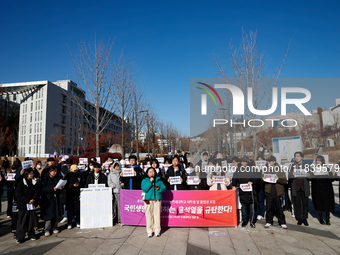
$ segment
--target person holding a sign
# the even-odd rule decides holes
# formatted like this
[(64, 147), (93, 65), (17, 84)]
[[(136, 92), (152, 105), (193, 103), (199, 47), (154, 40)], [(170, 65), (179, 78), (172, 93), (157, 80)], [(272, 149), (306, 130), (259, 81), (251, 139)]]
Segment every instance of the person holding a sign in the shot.
[(266, 161), (268, 162), (266, 166), (263, 170), (264, 176), (269, 175), (273, 176), (275, 180), (269, 182), (268, 179), (262, 178), (264, 184), (264, 188), (266, 199), (266, 221), (265, 228), (269, 228), (273, 223), (273, 218), (276, 210), (276, 217), (277, 215), (279, 225), (284, 229), (287, 229), (285, 218), (283, 211), (282, 205), (281, 198), (284, 194), (284, 185), (288, 182), (285, 174), (278, 163), (276, 161), (276, 157), (270, 156)]
[(42, 194), (41, 195), (41, 211), (42, 217), (44, 221), (44, 225), (45, 237), (50, 236), (52, 230), (54, 234), (60, 233), (57, 228), (58, 222), (58, 218), (62, 215), (61, 198), (60, 191), (62, 190), (56, 188), (56, 186), (59, 182), (60, 178), (57, 173), (58, 171), (56, 166), (52, 165), (52, 166), (48, 167), (49, 172), (48, 176), (46, 173), (42, 178), (41, 185)]
[(227, 172), (222, 172), (221, 163), (221, 159), (216, 159), (216, 162), (214, 171), (210, 171), (207, 175), (207, 185), (211, 188), (208, 190), (227, 190), (227, 188), (230, 184), (230, 180), (227, 175)]
[(89, 184), (105, 184), (106, 187), (108, 187), (107, 180), (107, 178), (105, 174), (101, 172), (101, 166), (99, 163), (95, 163), (94, 166), (94, 172), (93, 172), (89, 174), (85, 183), (85, 188), (88, 188)]
[(155, 236), (159, 238), (161, 230), (160, 220), (161, 208), (162, 198), (162, 194), (167, 190), (161, 179), (157, 174), (154, 168), (151, 167), (146, 170), (145, 177), (143, 180), (141, 185), (143, 192), (142, 196), (145, 204), (146, 225), (146, 229), (148, 237), (152, 237), (152, 234), (155, 233)]
[(159, 163), (157, 159), (152, 159), (151, 164), (151, 168), (152, 166), (155, 170), (157, 174), (157, 176), (159, 176), (165, 185), (166, 183), (166, 177), (164, 171), (159, 167)]
[(17, 243), (23, 243), (25, 238), (26, 230), (27, 228), (28, 238), (32, 240), (36, 240), (34, 226), (35, 208), (38, 204), (39, 198), (39, 186), (37, 182), (33, 178), (33, 168), (29, 168), (25, 169), (23, 177), (17, 184), (15, 192), (17, 200), (18, 216), (17, 226), (16, 231), (16, 235)]
[[(241, 205), (242, 219), (242, 227), (246, 227), (249, 220), (251, 228), (256, 228), (255, 224), (256, 220), (254, 208), (255, 204), (257, 201), (257, 196), (255, 188), (255, 184), (259, 179), (256, 172), (251, 172), (252, 166), (248, 157), (249, 156), (242, 156), (240, 160), (241, 161), (236, 170), (233, 176), (232, 183), (234, 191), (238, 185), (239, 189), (239, 193)], [(249, 215), (248, 213), (249, 210)]]
[[(172, 160), (172, 164), (168, 169), (166, 173), (166, 178), (168, 182), (168, 187), (166, 188), (173, 190), (186, 190), (187, 188), (186, 184), (187, 176), (186, 172), (179, 164), (179, 160), (178, 156), (174, 156)], [(180, 184), (176, 184), (172, 185), (171, 186), (170, 177), (175, 177), (178, 176), (180, 177)]]
[(304, 224), (305, 226), (309, 226), (307, 219), (308, 217), (308, 198), (310, 195), (310, 189), (309, 178), (311, 177), (309, 169), (311, 167), (303, 161), (304, 155), (302, 152), (294, 152), (295, 161), (290, 167), (288, 176), (291, 180), (292, 198), (293, 196), (295, 216), (298, 225)]
[(137, 157), (134, 155), (130, 155), (129, 158), (129, 162), (132, 169), (133, 167), (134, 172), (134, 176), (128, 177), (123, 177), (123, 172), (121, 172), (120, 178), (122, 183), (124, 184), (123, 187), (123, 189), (135, 190), (140, 190), (141, 188), (141, 182), (143, 178), (144, 172), (139, 166), (137, 163)]
[[(206, 190), (209, 188), (207, 184), (207, 179), (206, 174), (205, 172), (201, 172), (199, 168), (195, 168), (189, 175), (187, 178), (187, 181), (186, 181), (189, 188), (189, 190)], [(190, 165), (192, 166), (191, 162), (190, 164)]]
[(12, 212), (13, 200), (16, 200), (15, 195), (15, 183), (16, 185), (15, 178), (17, 168), (14, 164), (11, 168), (11, 170), (3, 180), (5, 183), (6, 181), (7, 191), (7, 218), (11, 218), (12, 216)]
[(51, 157), (47, 159), (45, 168), (43, 169), (38, 170), (40, 174), (41, 179), (44, 176), (42, 175), (49, 174), (49, 168), (47, 167), (54, 165), (55, 161), (55, 159)]
[[(334, 191), (332, 183), (334, 181), (333, 174), (327, 166), (326, 166), (324, 157), (320, 155), (316, 157), (316, 166), (314, 169), (313, 176), (311, 180), (312, 188), (311, 186), (312, 194), (312, 199), (315, 210), (318, 211), (320, 225), (321, 224), (331, 225), (330, 220), (330, 212), (335, 212), (335, 206)], [(325, 212), (326, 222), (323, 219), (322, 213)]]

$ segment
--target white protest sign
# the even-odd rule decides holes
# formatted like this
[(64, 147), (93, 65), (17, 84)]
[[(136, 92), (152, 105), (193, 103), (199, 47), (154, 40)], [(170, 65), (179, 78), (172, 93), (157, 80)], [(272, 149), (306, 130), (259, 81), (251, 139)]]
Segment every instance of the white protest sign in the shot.
[(94, 228), (99, 228), (103, 229), (105, 227), (112, 227), (113, 223), (112, 218), (112, 187), (105, 187), (105, 183), (103, 187), (99, 186), (94, 188), (83, 188), (79, 191), (81, 192), (80, 199), (80, 225), (81, 229)]
[(260, 161), (255, 161), (256, 163), (256, 167), (260, 168), (261, 167), (265, 166), (266, 165), (266, 161), (264, 160), (258, 160)]
[(222, 168), (223, 167), (227, 167), (227, 161), (221, 161)]
[(119, 161), (119, 160), (115, 158), (114, 160), (113, 158), (114, 163), (115, 161)]
[(130, 165), (129, 159), (127, 157), (125, 160), (125, 164), (128, 165)]
[(327, 167), (316, 167), (314, 173), (314, 175), (328, 175), (328, 172)]
[(97, 164), (98, 162), (100, 165), (101, 161), (100, 157), (96, 157)]
[(240, 187), (242, 191), (247, 192), (251, 192), (252, 190), (252, 185), (246, 184), (240, 184)]
[(88, 163), (88, 158), (79, 158), (79, 164), (84, 165)]
[(164, 158), (162, 157), (157, 157), (159, 158), (155, 158), (157, 159), (159, 163), (164, 163)]
[(123, 175), (123, 177), (132, 177), (134, 176), (134, 172), (133, 168), (124, 168), (122, 169)]
[(69, 157), (68, 155), (63, 155), (62, 157), (62, 161), (66, 161)]
[(84, 172), (85, 170), (85, 165), (78, 165), (78, 168), (80, 172)]
[(180, 176), (176, 176), (174, 177), (169, 177), (170, 179), (170, 185), (182, 184), (181, 183)]
[(224, 179), (226, 179), (222, 176), (215, 176), (211, 179), (213, 179), (213, 183), (216, 184), (220, 183), (221, 184), (225, 183), (224, 182)]
[(8, 173), (7, 176), (7, 181), (15, 181), (15, 177), (16, 173)]
[(33, 160), (29, 160), (27, 161), (23, 161), (22, 164), (22, 169), (27, 169), (32, 167), (33, 165)]
[(199, 185), (199, 177), (187, 177), (188, 183), (188, 185)]
[(233, 178), (234, 170), (232, 167), (230, 168), (229, 168), (227, 173), (228, 177), (229, 178)]
[(307, 172), (303, 169), (296, 169), (295, 172), (295, 177), (297, 178), (301, 178), (306, 177)]
[(265, 182), (274, 183), (278, 182), (277, 181), (276, 179), (277, 175), (275, 174), (264, 174), (264, 178), (263, 176)]
[(103, 163), (103, 169), (109, 169), (109, 167), (111, 163), (112, 162), (105, 162), (107, 163)]

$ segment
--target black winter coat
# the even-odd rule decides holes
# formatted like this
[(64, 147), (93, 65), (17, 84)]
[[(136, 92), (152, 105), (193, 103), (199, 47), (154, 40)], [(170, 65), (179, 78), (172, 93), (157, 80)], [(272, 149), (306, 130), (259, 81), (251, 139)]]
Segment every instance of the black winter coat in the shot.
[(34, 180), (27, 180), (26, 178), (22, 178), (18, 183), (15, 190), (15, 194), (17, 199), (17, 208), (26, 211), (27, 209), (27, 205), (31, 199), (35, 199), (34, 206), (37, 206), (39, 203), (39, 192), (40, 190), (38, 182)]
[(127, 189), (128, 191), (130, 188), (130, 179), (132, 179), (132, 189), (135, 190), (141, 190), (141, 183), (144, 177), (144, 173), (142, 169), (138, 166), (137, 166), (133, 168), (136, 172), (136, 176), (132, 177), (120, 177), (120, 181), (124, 184), (123, 189)]
[[(80, 210), (80, 186), (76, 187), (73, 184), (80, 183), (81, 177), (80, 173), (78, 172), (71, 172), (66, 176), (67, 182), (65, 189), (66, 187), (66, 195), (67, 193), (66, 200), (66, 210), (69, 211)], [(77, 179), (79, 178), (80, 180)]]
[(314, 176), (311, 178), (312, 188), (311, 187), (312, 193), (312, 199), (314, 207), (316, 211), (333, 212), (335, 211), (335, 203), (334, 192), (332, 182), (334, 181), (333, 174), (330, 170), (331, 169), (327, 168), (329, 175), (322, 175)]
[[(186, 184), (187, 176), (187, 172), (179, 165), (178, 164), (179, 170), (177, 171), (175, 171), (173, 165), (171, 165), (168, 169), (166, 173), (166, 179), (168, 180), (169, 176), (170, 177), (180, 176), (183, 180), (181, 184), (177, 184), (177, 190), (187, 190), (187, 182)], [(174, 185), (170, 185), (169, 181), (167, 184), (167, 190), (174, 190)]]
[(41, 197), (41, 208), (42, 216), (45, 221), (58, 218), (62, 215), (61, 202), (60, 190), (54, 191), (54, 188), (60, 179), (58, 176), (52, 178), (48, 175), (44, 175), (41, 182), (41, 188), (42, 192)]
[(3, 190), (4, 192), (3, 188), (6, 182), (4, 175), (0, 172), (0, 177), (1, 175), (2, 179), (0, 182), (0, 199), (3, 194)]
[(257, 195), (256, 188), (257, 182), (261, 180), (262, 176), (263, 175), (259, 172), (260, 173), (242, 172), (241, 169), (241, 165), (239, 164), (233, 176), (232, 181), (232, 185), (233, 187), (240, 186), (240, 184), (247, 184), (248, 182), (252, 182), (252, 192), (245, 192), (240, 189), (242, 188), (239, 188), (239, 190), (240, 202), (246, 204), (257, 203)]
[[(106, 175), (101, 172), (99, 172), (99, 175), (98, 184), (105, 184), (105, 187), (108, 187), (107, 179)], [(85, 188), (88, 188), (89, 184), (93, 184), (95, 183), (95, 179), (94, 172), (92, 173), (90, 173), (87, 178), (85, 185)]]

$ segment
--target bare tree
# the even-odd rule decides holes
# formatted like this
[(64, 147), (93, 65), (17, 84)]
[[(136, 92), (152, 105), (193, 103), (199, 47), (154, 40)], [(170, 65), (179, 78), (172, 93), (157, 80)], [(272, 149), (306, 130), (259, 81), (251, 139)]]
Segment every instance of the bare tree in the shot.
[(132, 118), (134, 121), (134, 129), (136, 144), (136, 148), (137, 158), (139, 161), (139, 135), (141, 131), (144, 127), (146, 123), (146, 118), (141, 117), (139, 112), (146, 109), (146, 105), (144, 97), (144, 88), (140, 88), (135, 85), (131, 92), (132, 94)]
[[(83, 86), (84, 86), (88, 93), (85, 98), (85, 94), (69, 94), (71, 100), (80, 107), (82, 113), (88, 125), (87, 126), (95, 133), (96, 139), (96, 157), (100, 156), (100, 143), (99, 139), (100, 135), (112, 122), (117, 105), (117, 87), (123, 77), (120, 77), (120, 58), (118, 59), (118, 63), (114, 64), (111, 60), (111, 51), (113, 46), (113, 42), (108, 42), (106, 46), (103, 42), (97, 42), (96, 39), (92, 45), (82, 41), (78, 44), (79, 53), (79, 57), (73, 57), (72, 53), (70, 52), (75, 68)], [(84, 103), (86, 99), (90, 103), (88, 104)]]
[(123, 151), (123, 155), (125, 155), (125, 151), (124, 147), (125, 143), (124, 139), (125, 137), (125, 129), (126, 117), (131, 115), (133, 108), (133, 91), (136, 87), (134, 73), (131, 63), (123, 58), (122, 59), (117, 69), (118, 70), (119, 80), (118, 84), (117, 95), (119, 99), (118, 107), (118, 111), (121, 117), (121, 127), (122, 137), (121, 144)]
[(61, 127), (56, 127), (55, 130), (55, 132), (50, 135), (49, 139), (51, 147), (55, 149), (56, 151), (57, 149), (59, 150), (59, 154), (62, 154), (62, 151), (64, 147), (65, 141), (65, 134), (63, 134), (60, 128)]
[[(230, 49), (231, 60), (230, 60), (233, 70), (235, 76), (234, 80), (229, 77), (225, 69), (215, 56), (213, 56), (218, 70), (219, 75), (223, 77), (227, 83), (236, 82), (238, 87), (242, 90), (244, 95), (246, 95), (246, 101), (248, 101), (248, 88), (251, 88), (253, 93), (252, 98), (253, 107), (256, 109), (267, 100), (267, 108), (268, 108), (272, 95), (272, 88), (276, 87), (277, 80), (281, 72), (292, 42), (292, 38), (290, 39), (281, 64), (279, 68), (270, 76), (267, 75), (267, 60), (264, 53), (259, 51), (257, 45), (257, 32), (250, 31), (248, 34), (242, 29), (242, 37), (240, 45), (237, 49), (230, 42), (229, 51)], [(254, 157), (257, 158), (257, 134), (256, 129), (253, 132), (253, 149)], [(246, 119), (254, 119), (257, 115), (247, 109), (244, 116), (241, 120)], [(241, 133), (241, 155), (244, 151), (244, 145), (243, 143), (244, 139), (244, 132), (242, 128)]]

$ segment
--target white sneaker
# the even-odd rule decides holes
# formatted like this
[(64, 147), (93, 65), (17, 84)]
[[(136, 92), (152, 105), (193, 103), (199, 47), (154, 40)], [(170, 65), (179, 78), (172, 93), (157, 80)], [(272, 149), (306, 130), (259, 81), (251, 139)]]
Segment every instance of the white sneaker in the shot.
[(45, 232), (44, 236), (45, 234), (45, 238), (46, 237), (50, 236), (50, 232), (48, 231), (46, 232)]
[(260, 215), (258, 215), (257, 218), (257, 220), (262, 220), (264, 217)]
[(151, 238), (152, 237), (152, 233), (148, 233), (148, 238)]
[(282, 223), (281, 227), (286, 230), (287, 229), (287, 225), (283, 224)]
[(72, 229), (72, 225), (68, 225), (67, 229)]
[(272, 225), (270, 223), (266, 223), (264, 227), (267, 228), (268, 228)]
[(12, 217), (11, 216), (7, 216), (8, 219)]
[(64, 223), (67, 222), (68, 218), (64, 217), (60, 222), (60, 223)]
[(58, 231), (57, 229), (53, 231), (54, 234), (58, 234), (59, 233), (59, 229)]
[(156, 238), (157, 237), (160, 237), (160, 233), (155, 233)]
[(80, 223), (77, 223), (76, 226), (78, 228), (80, 228)]
[(294, 214), (290, 215), (294, 218), (295, 218), (295, 215)]

